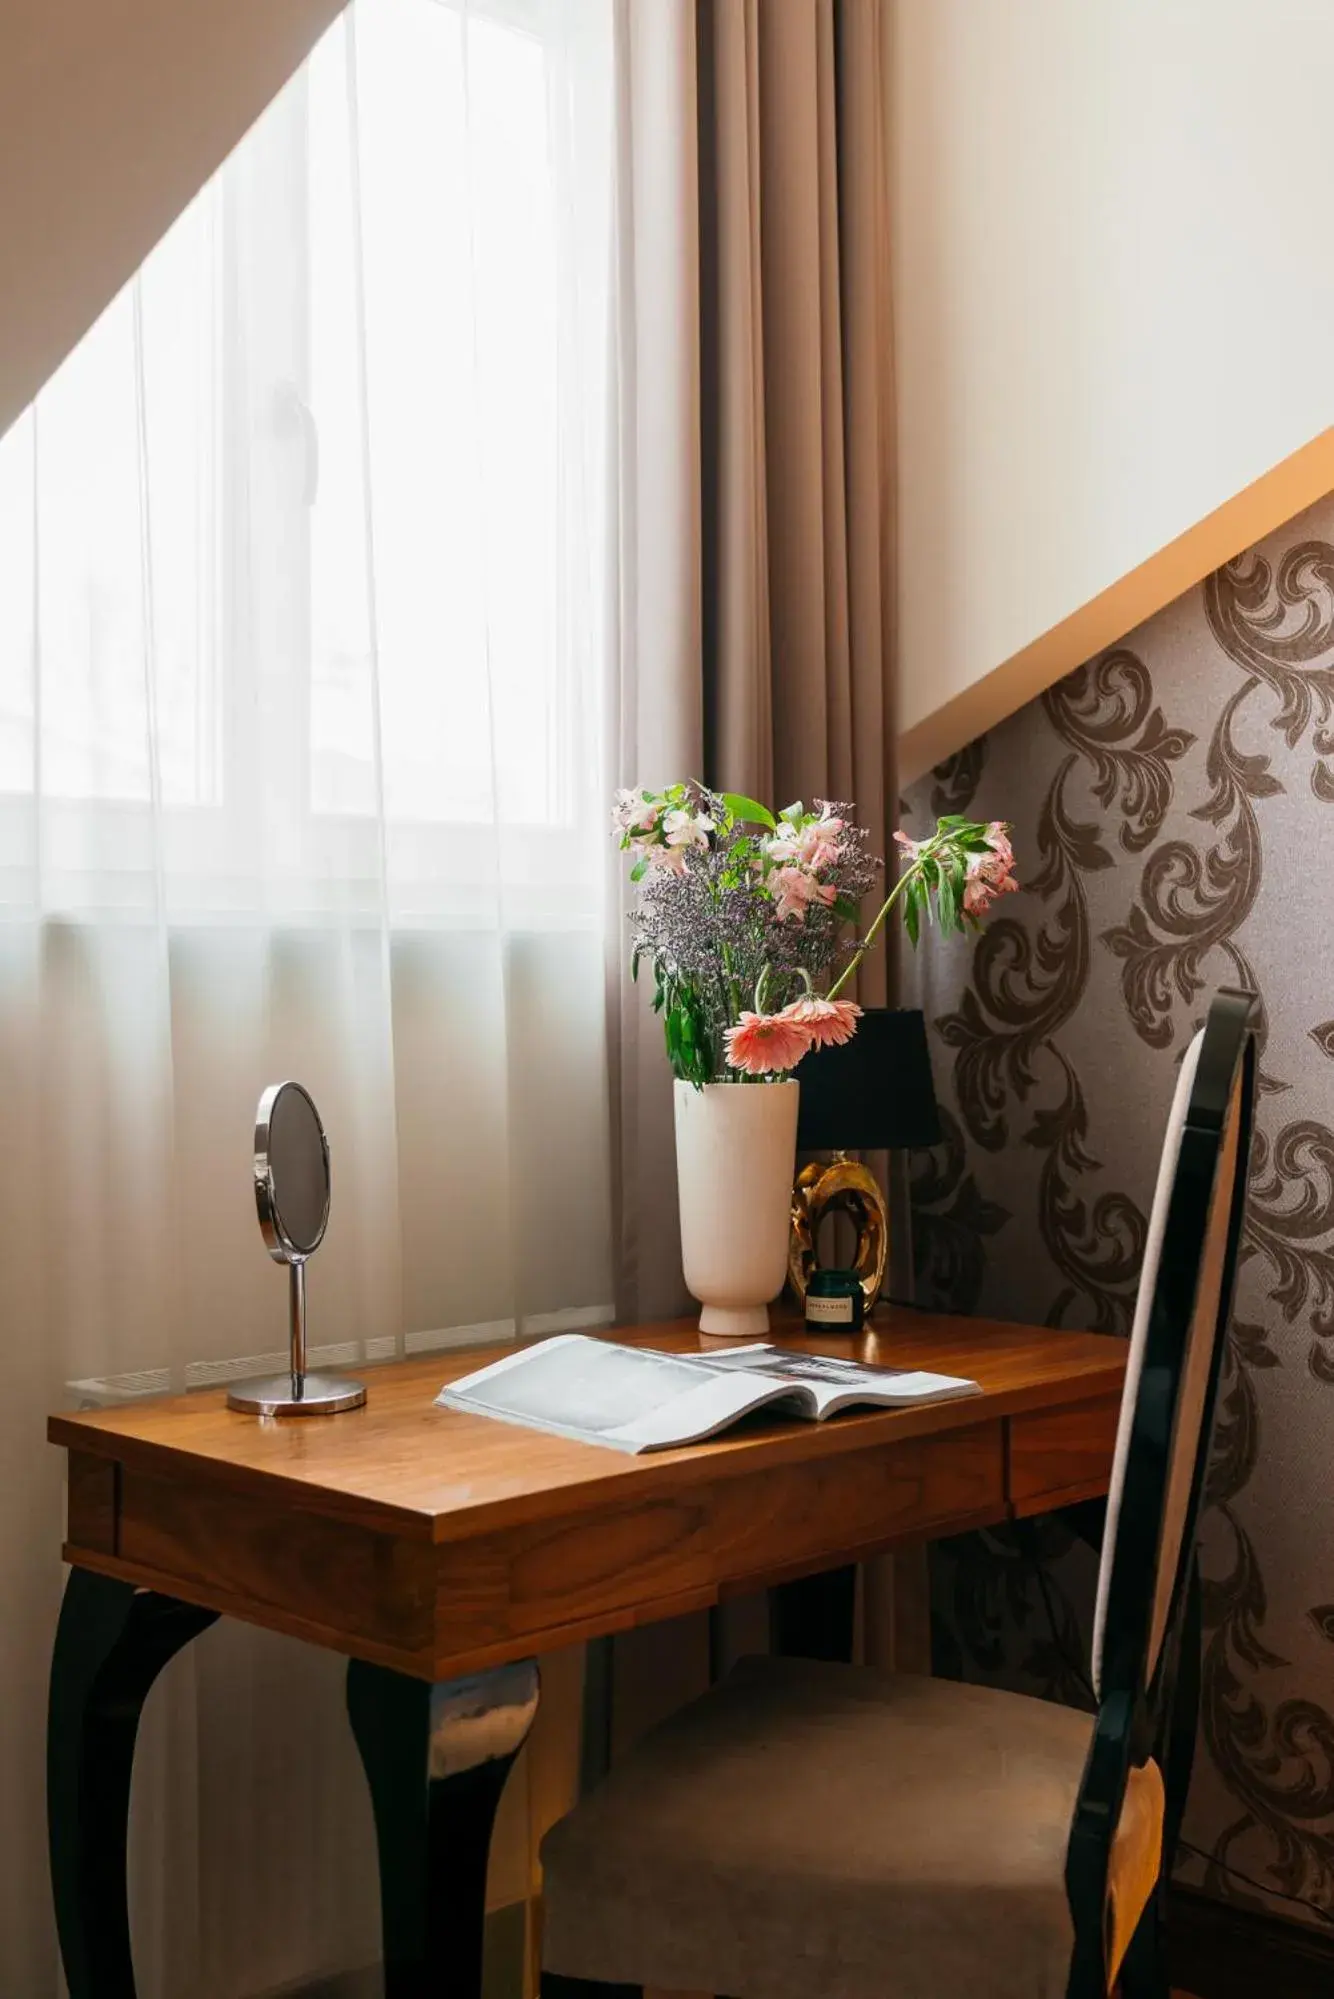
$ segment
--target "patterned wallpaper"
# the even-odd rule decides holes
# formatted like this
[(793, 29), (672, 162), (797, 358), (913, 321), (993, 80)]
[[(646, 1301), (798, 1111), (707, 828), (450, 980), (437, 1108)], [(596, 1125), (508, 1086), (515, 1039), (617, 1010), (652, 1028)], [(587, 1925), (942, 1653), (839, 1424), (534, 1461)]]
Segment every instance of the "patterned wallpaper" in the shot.
[[(1248, 1226), (1206, 1503), (1204, 1717), (1185, 1835), (1210, 1858), (1182, 1863), (1180, 1875), (1234, 1900), (1258, 1899), (1220, 1864), (1334, 1910), (1334, 495), (1222, 570), (913, 788), (907, 824), (917, 831), (944, 810), (1012, 819), (1025, 889), (979, 937), (926, 948), (909, 971), (929, 1018), (947, 1139), (913, 1166), (920, 1281), (927, 1295), (963, 1308), (1064, 1326), (1128, 1332), (1160, 1138), (1178, 1060), (1218, 984), (1252, 985), (1264, 1002), (1262, 1080)], [(1005, 1536), (965, 1537), (941, 1549), (932, 1579), (939, 1667), (1082, 1701), (1067, 1660), (1090, 1611), (1093, 1560), (1056, 1522), (1039, 1533), (1054, 1576), (1049, 1617), (1030, 1556)]]

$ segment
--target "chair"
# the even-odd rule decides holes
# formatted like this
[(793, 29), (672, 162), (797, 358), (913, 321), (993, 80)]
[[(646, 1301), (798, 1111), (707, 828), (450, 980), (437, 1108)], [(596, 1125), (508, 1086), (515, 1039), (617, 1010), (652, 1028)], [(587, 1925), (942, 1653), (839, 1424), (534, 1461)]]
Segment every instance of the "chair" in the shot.
[(1253, 995), (1221, 991), (1180, 1066), (1147, 1234), (1108, 1502), (1093, 1646), (1096, 1716), (992, 1689), (800, 1659), (752, 1659), (645, 1739), (544, 1841), (543, 1999), (627, 1999), (645, 1986), (764, 1999), (1099, 1999), (1166, 1999), (1163, 1902), (1187, 1790), (1198, 1706), (1199, 1614), (1196, 1526), (1243, 1211), (1254, 1086)]

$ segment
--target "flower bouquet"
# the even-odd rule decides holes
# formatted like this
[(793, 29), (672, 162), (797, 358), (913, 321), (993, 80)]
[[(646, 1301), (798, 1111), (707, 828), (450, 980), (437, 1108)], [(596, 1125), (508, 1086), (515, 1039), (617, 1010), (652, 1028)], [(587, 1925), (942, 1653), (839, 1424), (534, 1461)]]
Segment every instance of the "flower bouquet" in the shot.
[(819, 801), (809, 811), (800, 801), (775, 814), (756, 800), (690, 783), (617, 793), (613, 821), (639, 891), (632, 921), (632, 975), (649, 966), (676, 1087), (677, 1160), (686, 1282), (704, 1303), (703, 1330), (754, 1335), (767, 1329), (767, 1303), (782, 1286), (799, 1093), (790, 1073), (810, 1049), (843, 1043), (855, 1033), (861, 1010), (843, 991), (897, 906), (913, 944), (931, 922), (945, 933), (977, 925), (997, 898), (1017, 888), (1008, 826), (948, 816), (921, 842), (896, 832), (904, 865), (868, 926), (861, 928), (861, 907), (880, 870), (848, 806)]

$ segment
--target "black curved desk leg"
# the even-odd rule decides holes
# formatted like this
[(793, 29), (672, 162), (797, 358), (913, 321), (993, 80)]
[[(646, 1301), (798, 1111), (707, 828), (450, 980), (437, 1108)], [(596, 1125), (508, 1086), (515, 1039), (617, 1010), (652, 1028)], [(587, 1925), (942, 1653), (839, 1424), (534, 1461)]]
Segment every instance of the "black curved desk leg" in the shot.
[(348, 1712), (370, 1788), (378, 1845), (386, 1999), (480, 1999), (486, 1875), (492, 1827), (504, 1783), (536, 1714), (539, 1686), (536, 1662), (525, 1661), (459, 1680), (434, 1684), (353, 1660), (348, 1667)]
[(48, 1715), (47, 1778), (49, 1848), (56, 1921), (70, 1999), (135, 1999), (126, 1889), (126, 1850), (130, 1787), (137, 1728), (144, 1701), (160, 1671), (177, 1652), (216, 1620), (216, 1614), (74, 1567), (67, 1582), (53, 1652)]

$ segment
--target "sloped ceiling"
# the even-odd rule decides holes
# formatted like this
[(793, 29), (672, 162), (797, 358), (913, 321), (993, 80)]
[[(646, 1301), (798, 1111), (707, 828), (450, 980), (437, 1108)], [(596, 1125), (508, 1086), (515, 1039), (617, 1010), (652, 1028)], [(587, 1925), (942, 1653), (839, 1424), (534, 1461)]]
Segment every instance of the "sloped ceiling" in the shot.
[(1334, 7), (1305, 0), (1119, 0), (1104, 6), (1037, 0), (1006, 6), (975, 0), (880, 0), (887, 14), (889, 231), (894, 269), (902, 768), (908, 777), (932, 765), (1330, 488), (1327, 429), (1334, 420), (1334, 258), (1330, 257), (1329, 189), (1334, 178)]
[(1334, 430), (1322, 432), (1006, 660), (933, 705), (918, 687), (918, 710), (899, 738), (900, 773), (905, 782), (913, 781), (1022, 708), (1077, 667), (1114, 644), (1218, 568), (1334, 491)]
[(7, 428), (283, 84), (340, 9), (340, 0), (0, 0), (0, 434)]

